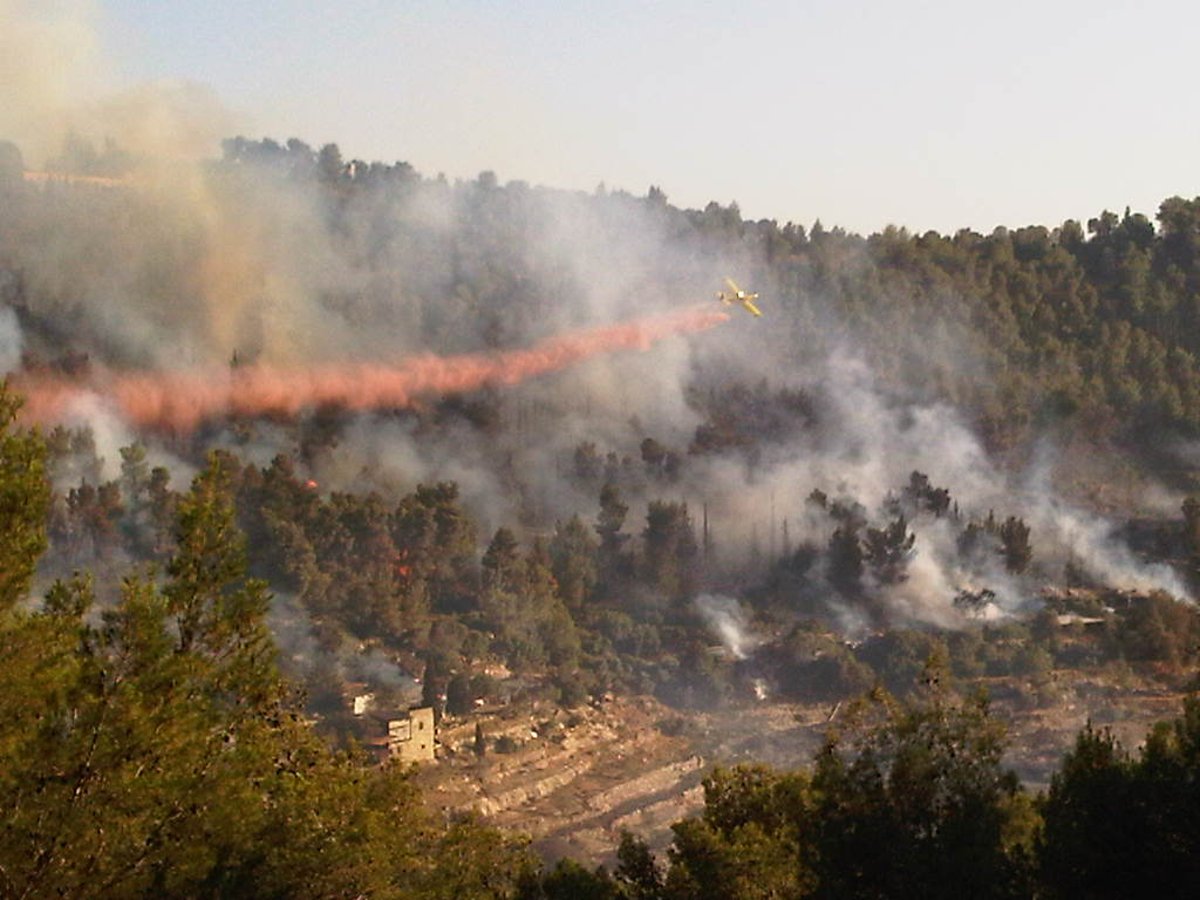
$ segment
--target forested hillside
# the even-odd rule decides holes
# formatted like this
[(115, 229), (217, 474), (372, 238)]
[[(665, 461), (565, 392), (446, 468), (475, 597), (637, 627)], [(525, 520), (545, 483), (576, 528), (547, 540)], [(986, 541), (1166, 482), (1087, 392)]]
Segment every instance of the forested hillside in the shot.
[(97, 608), (90, 574), (55, 583), (34, 611), (22, 602), (44, 540), (48, 497), (38, 436), (11, 430), (14, 401), (0, 392), (0, 587), (0, 720), (0, 892), (5, 896), (345, 896), (348, 892), (400, 897), (508, 894), (535, 866), (518, 841), (481, 828), (469, 820), (447, 824), (426, 814), (419, 796), (399, 769), (368, 767), (366, 758), (329, 748), (306, 722), (296, 690), (280, 677), (266, 615), (270, 597), (263, 582), (245, 577), (245, 541), (235, 528), (228, 473), (216, 459), (178, 500), (171, 553), (160, 578), (130, 572), (116, 602)]
[[(481, 176), (455, 184), (396, 165), (344, 160), (336, 147), (235, 139), (202, 168), (152, 169), (114, 148), (68, 145), (56, 176), (27, 180), (15, 148), (0, 155), (0, 368), (10, 373), (0, 409), (0, 593), (6, 723), (1, 737), (5, 892), (323, 895), (560, 896), (586, 888), (599, 896), (883, 895), (972, 878), (1003, 896), (1105, 883), (1106, 859), (1079, 824), (1119, 792), (1176, 846), (1191, 826), (1154, 820), (1150, 800), (1193, 778), (1194, 708), (1130, 759), (1106, 733), (1087, 730), (1046, 797), (1034, 802), (1001, 767), (1002, 730), (968, 694), (987, 679), (1016, 679), (1028, 703), (1052, 702), (1058, 673), (1131, 672), (1172, 689), (1188, 688), (1200, 648), (1200, 619), (1192, 600), (1200, 547), (1200, 501), (1190, 497), (1200, 416), (1200, 200), (1166, 199), (1153, 220), (1137, 213), (991, 233), (854, 235), (821, 226), (743, 221), (735, 204), (681, 211), (660, 192), (574, 194)], [(478, 705), (534, 699), (570, 709), (612, 694), (650, 694), (683, 713), (776, 699), (842, 702), (875, 690), (852, 741), (834, 731), (811, 772), (719, 771), (708, 778), (704, 819), (680, 824), (665, 871), (631, 838), (615, 878), (566, 863), (541, 873), (516, 838), (427, 814), (407, 777), (357, 755), (363, 726), (345, 705), (349, 683), (465, 721)], [(761, 321), (714, 302), (726, 274), (760, 293)], [(872, 869), (851, 837), (859, 831), (900, 854)], [(1186, 852), (1161, 863), (1177, 876), (1194, 866)], [(1114, 459), (1088, 476), (1080, 458)], [(1065, 495), (1063, 482), (1101, 479)], [(402, 373), (404, 392), (378, 386)]]
[[(405, 164), (345, 162), (336, 147), (235, 139), (204, 170), (149, 174), (123, 155), (71, 145), (60, 166), (112, 182), (22, 182), (11, 166), (5, 184), (3, 302), (15, 346), (14, 385), (47, 420), (52, 498), (45, 577), (100, 563), (108, 572), (169, 557), (177, 483), (218, 447), (250, 545), (249, 567), (276, 592), (298, 678), (309, 678), (311, 702), (336, 705), (329, 678), (362, 672), (353, 647), (372, 641), (411, 676), (431, 675), (431, 696), (495, 658), (515, 671), (547, 673), (563, 696), (579, 698), (615, 687), (653, 692), (675, 704), (709, 706), (731, 699), (755, 676), (791, 690), (813, 629), (860, 640), (886, 628), (950, 629), (1009, 628), (1049, 603), (1066, 612), (1109, 615), (1114, 633), (1092, 658), (1123, 654), (1128, 602), (1046, 599), (1046, 585), (1161, 593), (1158, 605), (1187, 596), (1198, 539), (1181, 495), (1159, 490), (1109, 521), (1057, 494), (1055, 466), (1074, 467), (1080, 447), (1173, 461), (1174, 483), (1187, 482), (1197, 399), (1191, 301), (1196, 295), (1200, 202), (1165, 200), (1155, 225), (1138, 213), (982, 235), (871, 235), (742, 220), (735, 206), (676, 210), (660, 192), (571, 194), (481, 176), (470, 184), (423, 178)], [(366, 378), (351, 362), (385, 365), (423, 358), (430, 372), (411, 402), (359, 411), (316, 399), (296, 413), (239, 405), (185, 430), (134, 417), (129, 410), (149, 382), (192, 370), (236, 393), (260, 369), (308, 362), (326, 380)], [(765, 312), (634, 353), (597, 345), (562, 370), (531, 379), (518, 368), (476, 390), (452, 387), (480, 353), (502, 360), (557, 333), (586, 346), (600, 323), (619, 321), (636, 330), (655, 312), (701, 300), (728, 270), (760, 291)], [(816, 691), (850, 691), (890, 664), (865, 648)], [(767, 671), (740, 674), (705, 648), (733, 634)], [(1190, 660), (1189, 625), (1174, 639), (1142, 655)], [(1056, 443), (1077, 454), (1055, 463)]]

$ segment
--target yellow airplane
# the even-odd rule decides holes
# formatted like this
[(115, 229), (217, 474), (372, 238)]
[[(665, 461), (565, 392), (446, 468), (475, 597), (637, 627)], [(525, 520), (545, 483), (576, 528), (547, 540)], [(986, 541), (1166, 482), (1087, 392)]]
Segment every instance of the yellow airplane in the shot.
[(725, 281), (730, 290), (718, 292), (717, 299), (727, 305), (739, 304), (756, 317), (761, 317), (762, 313), (753, 302), (759, 297), (758, 293), (752, 293), (744, 291), (731, 279), (727, 277)]

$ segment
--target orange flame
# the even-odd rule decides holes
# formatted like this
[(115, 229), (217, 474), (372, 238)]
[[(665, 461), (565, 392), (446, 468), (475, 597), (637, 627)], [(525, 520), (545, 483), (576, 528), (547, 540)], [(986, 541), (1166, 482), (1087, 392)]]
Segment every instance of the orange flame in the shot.
[(15, 389), (27, 397), (22, 417), (43, 423), (62, 420), (74, 399), (88, 390), (107, 396), (126, 420), (137, 427), (191, 430), (204, 420), (231, 413), (249, 416), (268, 414), (294, 415), (306, 408), (329, 405), (354, 410), (408, 407), (421, 397), (467, 392), (491, 385), (512, 385), (539, 375), (557, 371), (604, 353), (630, 349), (645, 350), (666, 337), (705, 331), (729, 319), (728, 314), (704, 305), (618, 324), (585, 329), (545, 339), (530, 348), (490, 354), (468, 354), (445, 357), (424, 354), (393, 365), (375, 364), (327, 365), (303, 370), (254, 365), (207, 373), (167, 373), (155, 372), (112, 374), (89, 386), (61, 378), (27, 375), (13, 379)]

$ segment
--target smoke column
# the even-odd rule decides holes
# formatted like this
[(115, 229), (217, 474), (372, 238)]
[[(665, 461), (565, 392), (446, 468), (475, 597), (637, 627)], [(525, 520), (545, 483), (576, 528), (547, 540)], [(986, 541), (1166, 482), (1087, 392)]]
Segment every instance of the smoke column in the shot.
[(624, 350), (645, 350), (665, 338), (705, 331), (730, 318), (727, 313), (703, 305), (682, 310), (554, 336), (526, 349), (445, 357), (423, 355), (395, 364), (326, 365), (302, 370), (257, 366), (203, 373), (151, 372), (107, 375), (87, 385), (65, 379), (26, 375), (13, 380), (15, 388), (27, 397), (23, 417), (44, 423), (61, 420), (81, 394), (91, 391), (108, 397), (128, 423), (141, 428), (166, 428), (187, 432), (206, 419), (232, 413), (241, 415), (294, 414), (306, 408), (331, 405), (354, 410), (406, 407), (422, 397), (467, 392), (491, 385), (512, 385), (532, 377), (554, 372), (606, 353)]

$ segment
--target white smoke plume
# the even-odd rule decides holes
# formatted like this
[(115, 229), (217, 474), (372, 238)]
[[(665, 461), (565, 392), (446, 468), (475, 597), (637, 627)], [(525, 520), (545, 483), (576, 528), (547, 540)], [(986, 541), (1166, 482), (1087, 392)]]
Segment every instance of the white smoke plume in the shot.
[(760, 641), (751, 633), (747, 617), (740, 604), (736, 599), (727, 596), (711, 594), (701, 594), (694, 601), (695, 607), (710, 629), (734, 658), (740, 660), (746, 659)]
[[(1055, 545), (1068, 553), (1072, 561), (1102, 583), (1120, 589), (1145, 592), (1160, 590), (1182, 599), (1192, 599), (1190, 591), (1179, 576), (1167, 564), (1142, 562), (1117, 536), (1115, 524), (1097, 515), (1075, 508), (1060, 498), (1053, 489), (1051, 475), (1052, 467), (1045, 450), (1029, 477), (1030, 522)], [(1177, 510), (1180, 505), (1179, 500), (1169, 504)]]

